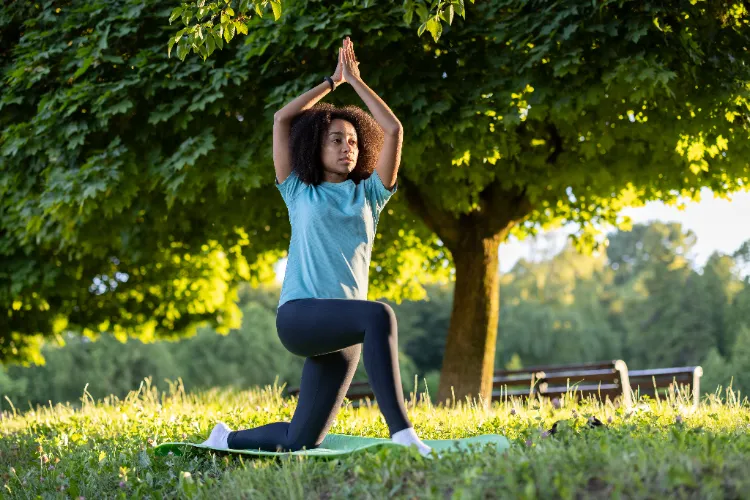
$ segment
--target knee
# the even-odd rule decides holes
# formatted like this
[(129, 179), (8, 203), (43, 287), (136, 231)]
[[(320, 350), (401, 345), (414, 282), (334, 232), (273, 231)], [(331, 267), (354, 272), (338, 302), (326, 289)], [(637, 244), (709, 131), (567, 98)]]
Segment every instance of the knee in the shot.
[(385, 329), (395, 335), (397, 331), (396, 327), (397, 325), (397, 320), (395, 312), (391, 306), (385, 303), (376, 300), (376, 308), (375, 319), (380, 327)]
[(297, 342), (295, 342), (294, 336), (293, 332), (289, 332), (283, 328), (277, 328), (277, 335), (282, 345), (291, 353), (298, 356), (304, 357), (304, 353), (297, 348)]

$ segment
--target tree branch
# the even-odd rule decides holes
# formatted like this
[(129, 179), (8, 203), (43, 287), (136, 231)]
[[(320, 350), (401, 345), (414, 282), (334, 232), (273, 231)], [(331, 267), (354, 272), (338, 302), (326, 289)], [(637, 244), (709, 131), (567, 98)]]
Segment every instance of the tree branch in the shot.
[(533, 210), (533, 206), (528, 197), (526, 189), (514, 186), (510, 189), (503, 188), (499, 179), (496, 179), (480, 193), (481, 205), (480, 216), (483, 222), (483, 233), (484, 237), (494, 236), (507, 227), (510, 223), (518, 221), (524, 218)]
[(435, 233), (445, 244), (449, 249), (453, 243), (458, 241), (460, 233), (460, 227), (458, 219), (452, 214), (438, 207), (419, 191), (418, 185), (405, 177), (402, 174), (399, 178), (399, 183), (404, 186), (407, 204), (411, 210), (423, 220), (427, 227)]

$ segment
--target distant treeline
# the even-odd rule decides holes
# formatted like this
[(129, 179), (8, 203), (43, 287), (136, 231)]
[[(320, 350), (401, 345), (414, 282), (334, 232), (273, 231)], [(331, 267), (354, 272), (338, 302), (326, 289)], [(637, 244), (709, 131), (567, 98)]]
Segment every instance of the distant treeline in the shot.
[[(689, 255), (697, 238), (678, 224), (653, 223), (610, 234), (606, 255), (584, 256), (567, 247), (558, 254), (537, 262), (519, 261), (509, 273), (501, 275), (501, 307), (495, 367), (578, 362), (621, 358), (633, 369), (702, 364), (704, 368), (703, 390), (710, 392), (733, 381), (733, 389), (750, 390), (750, 257), (750, 240), (733, 255), (713, 254), (702, 269), (697, 269)], [(278, 288), (244, 288), (239, 299), (244, 314), (243, 327), (224, 336), (203, 328), (195, 337), (177, 342), (146, 344), (132, 340), (124, 344), (107, 335), (95, 342), (77, 337), (68, 338), (64, 347), (48, 346), (43, 350), (47, 365), (30, 367), (10, 366), (0, 370), (0, 394), (7, 395), (20, 410), (32, 405), (80, 400), (84, 386), (95, 399), (111, 394), (121, 396), (136, 388), (144, 377), (151, 376), (155, 385), (166, 388), (168, 381), (181, 377), (187, 390), (231, 385), (240, 388), (273, 383), (275, 378), (291, 387), (299, 384), (303, 359), (286, 352), (276, 335), (275, 312), (279, 295)], [(398, 317), (401, 370), (405, 396), (414, 390), (414, 375), (419, 375), (419, 392), (424, 392), (424, 377), (432, 395), (436, 394), (452, 301), (452, 285), (428, 287), (429, 301), (391, 303)], [(367, 379), (362, 359), (354, 380)], [(9, 404), (3, 399), (0, 407), (7, 409)]]

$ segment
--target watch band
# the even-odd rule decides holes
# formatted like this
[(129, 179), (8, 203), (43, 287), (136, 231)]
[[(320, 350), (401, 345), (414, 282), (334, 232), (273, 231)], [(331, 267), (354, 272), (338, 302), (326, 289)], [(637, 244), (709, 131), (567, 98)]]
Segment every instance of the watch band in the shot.
[(331, 88), (331, 92), (332, 91), (335, 89), (333, 81), (329, 76), (325, 76), (324, 79), (326, 81), (330, 84)]

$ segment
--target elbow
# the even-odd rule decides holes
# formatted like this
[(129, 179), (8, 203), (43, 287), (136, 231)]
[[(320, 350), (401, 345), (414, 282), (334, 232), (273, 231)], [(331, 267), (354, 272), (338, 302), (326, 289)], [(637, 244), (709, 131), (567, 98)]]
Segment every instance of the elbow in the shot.
[(286, 116), (285, 116), (278, 111), (274, 114), (274, 119), (273, 123), (276, 124), (290, 121), (290, 119)]
[(403, 128), (400, 122), (397, 122), (397, 124), (387, 129), (385, 129), (385, 133), (386, 133), (392, 136), (399, 136), (403, 134)]

